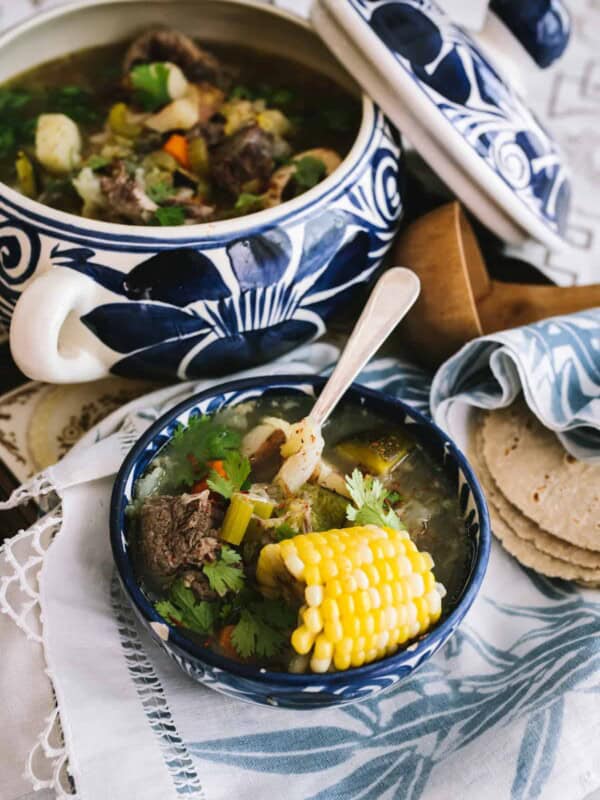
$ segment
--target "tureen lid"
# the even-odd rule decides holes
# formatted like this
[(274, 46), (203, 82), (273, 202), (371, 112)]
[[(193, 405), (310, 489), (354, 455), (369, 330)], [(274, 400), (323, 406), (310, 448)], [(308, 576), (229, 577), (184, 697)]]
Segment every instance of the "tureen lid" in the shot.
[(530, 236), (552, 249), (563, 248), (571, 192), (568, 171), (555, 141), (471, 37), (450, 21), (449, 17), (430, 0), (315, 0), (311, 14), (314, 29), (355, 79), (378, 104), (430, 166), (483, 223), (503, 239), (517, 244)]

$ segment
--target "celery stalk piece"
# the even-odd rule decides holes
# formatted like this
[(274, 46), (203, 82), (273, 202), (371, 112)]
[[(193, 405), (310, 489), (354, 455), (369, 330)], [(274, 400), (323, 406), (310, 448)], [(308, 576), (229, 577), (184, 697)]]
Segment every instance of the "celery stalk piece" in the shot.
[(234, 493), (224, 519), (221, 531), (220, 538), (234, 545), (239, 545), (244, 537), (254, 511), (254, 505), (251, 499), (246, 495), (239, 493)]
[(275, 503), (267, 498), (260, 497), (252, 494), (245, 495), (252, 502), (254, 509), (254, 514), (261, 519), (267, 520), (271, 517), (275, 507)]

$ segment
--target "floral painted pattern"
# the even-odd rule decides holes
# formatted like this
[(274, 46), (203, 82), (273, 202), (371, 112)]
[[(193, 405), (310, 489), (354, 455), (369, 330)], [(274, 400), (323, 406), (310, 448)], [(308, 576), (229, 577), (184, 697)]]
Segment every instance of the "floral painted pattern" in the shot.
[(525, 207), (554, 232), (561, 234), (565, 233), (571, 194), (570, 182), (557, 146), (533, 114), (493, 67), (469, 35), (453, 24), (432, 0), (346, 0), (395, 57), (396, 61), (467, 144), (481, 159), (514, 193)]

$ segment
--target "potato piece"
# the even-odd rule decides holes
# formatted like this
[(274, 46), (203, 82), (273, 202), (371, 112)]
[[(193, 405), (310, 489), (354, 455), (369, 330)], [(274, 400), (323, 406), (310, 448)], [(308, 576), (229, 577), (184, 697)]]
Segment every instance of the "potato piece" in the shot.
[(98, 210), (105, 206), (105, 198), (101, 188), (101, 183), (100, 179), (90, 167), (84, 167), (72, 181), (73, 186), (83, 201), (82, 215), (86, 217), (93, 217)]
[(176, 100), (186, 96), (189, 90), (190, 85), (181, 69), (176, 64), (169, 62), (163, 62), (168, 71), (167, 90), (171, 99)]
[(65, 114), (41, 114), (38, 119), (35, 147), (37, 160), (49, 171), (58, 174), (66, 174), (79, 165), (81, 161), (81, 137), (76, 123)]
[(177, 130), (188, 130), (195, 126), (200, 120), (200, 102), (199, 91), (195, 85), (190, 84), (186, 95), (170, 103), (158, 112), (147, 118), (145, 122), (146, 127), (161, 133)]

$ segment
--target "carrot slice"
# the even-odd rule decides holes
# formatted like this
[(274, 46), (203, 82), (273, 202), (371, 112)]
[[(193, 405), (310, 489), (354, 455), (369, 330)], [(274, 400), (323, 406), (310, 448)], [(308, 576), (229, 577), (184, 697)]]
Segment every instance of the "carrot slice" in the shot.
[[(224, 478), (228, 477), (222, 460), (211, 460), (206, 462), (208, 467)], [(209, 488), (206, 477), (193, 485), (189, 493), (200, 493)]]
[(171, 155), (182, 166), (187, 169), (190, 169), (189, 150), (188, 143), (186, 137), (180, 134), (172, 134), (164, 144), (162, 148), (165, 152)]
[(208, 466), (223, 478), (227, 478), (228, 477), (224, 467), (223, 460), (212, 460), (207, 462)]
[(224, 654), (230, 658), (240, 661), (240, 657), (232, 643), (232, 635), (236, 625), (226, 625), (221, 630), (218, 637), (218, 643)]

